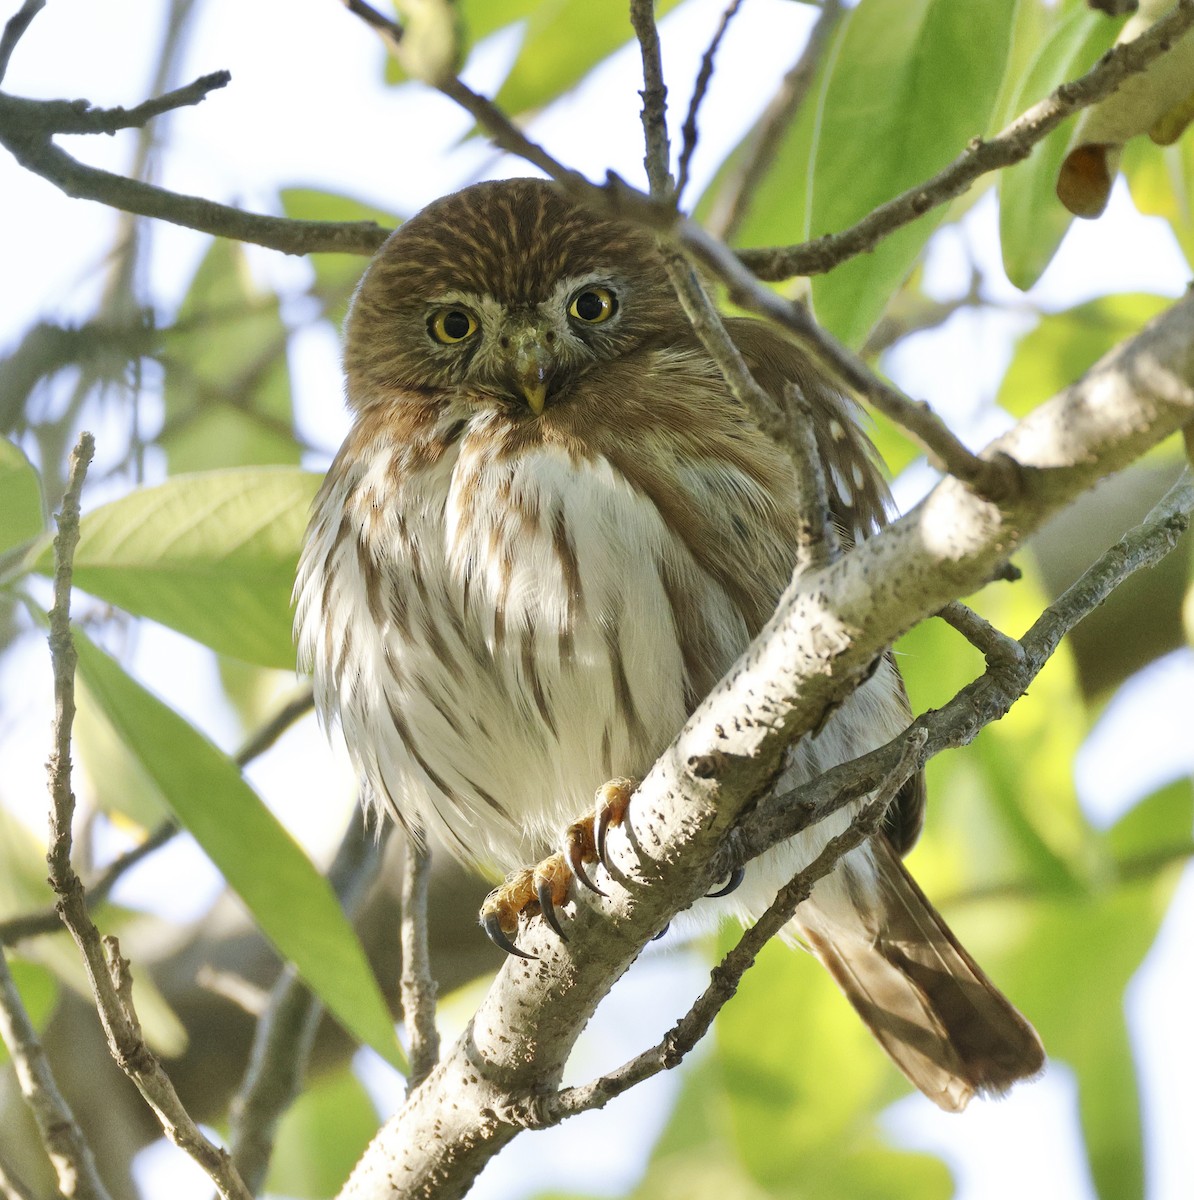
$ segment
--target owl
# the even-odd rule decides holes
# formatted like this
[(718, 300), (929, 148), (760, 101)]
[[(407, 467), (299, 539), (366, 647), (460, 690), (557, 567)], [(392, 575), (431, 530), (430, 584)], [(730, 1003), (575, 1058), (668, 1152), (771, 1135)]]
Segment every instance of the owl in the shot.
[[(325, 722), (338, 722), (371, 797), (415, 836), (433, 835), (469, 865), (514, 875), (486, 903), (482, 921), (499, 945), (516, 954), (518, 922), (539, 912), (556, 927), (568, 887), (589, 883), (606, 824), (623, 819), (628, 793), (769, 618), (792, 575), (801, 516), (792, 460), (736, 400), (682, 313), (651, 235), (575, 203), (548, 181), (522, 179), (477, 184), (433, 203), (393, 233), (364, 274), (347, 317), (344, 362), (352, 426), (315, 501), (296, 582), (296, 638)], [(884, 831), (846, 856), (798, 910), (788, 932), (822, 961), (882, 1046), (910, 1080), (943, 1109), (960, 1110), (974, 1092), (998, 1093), (1043, 1066), (1037, 1035), (963, 949), (899, 861), (920, 830), (925, 789), (918, 775), (891, 806)], [(733, 317), (725, 324), (759, 384), (779, 402), (792, 384), (807, 398), (837, 536), (845, 549), (883, 525), (888, 494), (851, 404), (824, 383), (799, 351), (763, 322)], [(791, 786), (890, 741), (911, 719), (903, 684), (889, 656), (822, 726), (788, 752), (780, 785)], [(732, 901), (745, 919), (757, 914), (858, 810), (855, 804), (751, 862)], [(599, 789), (598, 837), (587, 818)]]

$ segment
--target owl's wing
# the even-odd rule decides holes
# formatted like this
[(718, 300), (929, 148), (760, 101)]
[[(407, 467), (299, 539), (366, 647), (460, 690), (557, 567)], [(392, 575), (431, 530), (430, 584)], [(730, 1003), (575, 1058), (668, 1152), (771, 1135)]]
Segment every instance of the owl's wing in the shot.
[(799, 387), (812, 413), (815, 441), (824, 467), (830, 512), (840, 539), (846, 548), (877, 531), (888, 519), (892, 498), (883, 478), (878, 453), (861, 425), (861, 410), (852, 400), (830, 387), (819, 375), (803, 352), (772, 328), (754, 319), (728, 319), (725, 324), (757, 381), (782, 409), (789, 406), (785, 394), (791, 383)]

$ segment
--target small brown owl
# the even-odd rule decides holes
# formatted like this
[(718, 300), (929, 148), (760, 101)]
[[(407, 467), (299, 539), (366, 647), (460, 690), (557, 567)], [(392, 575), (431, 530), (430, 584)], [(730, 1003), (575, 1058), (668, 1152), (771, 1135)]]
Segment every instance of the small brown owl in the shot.
[[(348, 317), (345, 364), (353, 426), (316, 501), (296, 584), (296, 633), (325, 720), (340, 722), (350, 751), (378, 804), (412, 831), (433, 833), (465, 862), (508, 872), (551, 854), (571, 825), (570, 857), (583, 879), (593, 840), (577, 820), (606, 780), (642, 776), (769, 617), (792, 574), (799, 514), (791, 459), (736, 402), (682, 313), (650, 235), (574, 204), (550, 183), (529, 179), (479, 184), (433, 203), (393, 234), (365, 273)], [(892, 807), (885, 832), (845, 857), (799, 909), (790, 932), (822, 961), (903, 1073), (942, 1108), (960, 1110), (975, 1091), (999, 1092), (1043, 1066), (1038, 1037), (961, 947), (898, 860), (919, 832), (925, 795), (918, 776)], [(835, 524), (844, 547), (883, 524), (887, 493), (849, 404), (818, 379), (800, 353), (764, 323), (732, 318), (726, 325), (761, 386), (778, 399), (794, 382), (810, 404)], [(819, 731), (789, 751), (783, 785), (798, 782), (891, 740), (910, 720), (903, 684), (888, 658)], [(853, 816), (847, 809), (750, 863), (734, 901), (744, 917), (756, 914)], [(552, 870), (523, 874), (487, 904), (486, 925), (513, 952), (518, 913), (537, 893), (552, 923), (569, 879), (557, 855)], [(615, 787), (605, 809), (619, 817)]]

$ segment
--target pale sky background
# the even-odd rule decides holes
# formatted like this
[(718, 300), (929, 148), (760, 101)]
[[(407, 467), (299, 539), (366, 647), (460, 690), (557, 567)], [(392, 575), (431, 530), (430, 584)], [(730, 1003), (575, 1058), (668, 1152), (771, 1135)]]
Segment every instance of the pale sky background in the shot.
[[(446, 153), (472, 125), (449, 101), (415, 87), (386, 90), (380, 82), (381, 49), (336, 0), (204, 0), (178, 82), (224, 67), (233, 73), (232, 85), (170, 118), (170, 148), (160, 161), (159, 182), (174, 189), (272, 212), (282, 183), (346, 190), (371, 203), (405, 213), (475, 177), (528, 173), (475, 140)], [(1040, 1082), (996, 1103), (976, 1101), (962, 1118), (945, 1116), (918, 1095), (894, 1105), (887, 1124), (894, 1141), (941, 1154), (957, 1175), (959, 1200), (1050, 1197), (1083, 1200), (1091, 1193), (1077, 1139), (1074, 1079), (1055, 1063)], [(1179, 899), (1128, 996), (1147, 1119), (1149, 1200), (1187, 1200), (1194, 1191), (1193, 1109), (1188, 1081), (1194, 1046), (1187, 1011), (1194, 988), (1194, 878), (1188, 870)], [(0, 162), (0, 261), (11, 286), (0, 289), (0, 346), (9, 346), (37, 314), (64, 321), (89, 314), (102, 281), (98, 256), (109, 243), (115, 217), (100, 205), (69, 199), (4, 157)], [(145, 97), (166, 4), (152, 0), (50, 0), (14, 56), (4, 90), (39, 97), (86, 97), (98, 104), (131, 106)], [(1112, 702), (1075, 767), (1080, 794), (1092, 819), (1106, 825), (1159, 784), (1194, 768), (1188, 720), (1194, 698), (1194, 655), (1181, 651), (1148, 668)], [(559, 1130), (521, 1137), (488, 1168), (472, 1194), (480, 1200), (515, 1200), (547, 1187), (616, 1195), (635, 1182), (645, 1153), (668, 1114), (676, 1079), (666, 1076)], [(980, 446), (1004, 424), (988, 405), (1011, 350), (1011, 340), (1031, 319), (979, 311), (961, 313), (939, 330), (908, 340), (885, 365), (905, 390), (928, 399)], [(1137, 216), (1120, 184), (1108, 215), (1098, 223), (1079, 223), (1030, 300), (1044, 308), (1063, 307), (1110, 290), (1139, 289), (1179, 295), (1188, 270), (1164, 226)], [(722, 48), (721, 62), (747, 64), (745, 74), (718, 73), (706, 101), (691, 197), (752, 119), (799, 50), (810, 10), (783, 0), (748, 0)], [(597, 178), (610, 166), (631, 180), (642, 179), (636, 48), (616, 55), (531, 130), (558, 157)], [(650, 952), (604, 1004), (572, 1064), (578, 1079), (615, 1064), (652, 1042), (705, 983), (706, 968), (693, 953), (674, 947)], [(353, 795), (343, 752), (329, 750), (308, 721), (248, 772), (253, 783), (314, 854), (339, 834)], [(42, 641), (30, 637), (0, 668), (0, 687), (29, 694), (28, 711), (0, 730), (4, 798), (39, 832), (44, 828), (44, 763), (49, 723), (50, 674)], [(228, 748), (235, 742), (235, 726), (217, 701), (211, 659), (178, 635), (153, 629), (139, 636), (134, 666), (141, 678)], [(345, 430), (334, 331), (319, 326), (298, 336), (291, 356), (296, 408), (304, 432), (324, 450), (309, 465), (322, 468)], [(961, 234), (939, 237), (928, 264), (928, 284), (942, 297), (965, 290), (969, 255), (982, 265), (994, 300), (1017, 296), (999, 269), (993, 202), (978, 204)], [(187, 903), (180, 916), (203, 912), (220, 883), (201, 853), (183, 842), (140, 867), (119, 892), (122, 902), (157, 905), (185, 871)], [(674, 121), (681, 120), (698, 59), (721, 14), (722, 0), (691, 0), (662, 26)], [(157, 225), (149, 280), (160, 311), (170, 312), (185, 289), (206, 240), (188, 231)], [(142, 1175), (152, 1194), (199, 1200), (211, 1187), (164, 1142), (143, 1156)], [(518, 35), (502, 34), (478, 50), (465, 75), (474, 87), (493, 91), (513, 57)], [(122, 136), (63, 139), (72, 153), (112, 170), (126, 169), (133, 139)], [(251, 263), (263, 282), (307, 279), (306, 262), (252, 249)], [(397, 1077), (362, 1054), (361, 1071), (386, 1114), (402, 1096)], [(895, 486), (904, 507), (918, 499), (931, 476), (915, 466)], [(88, 485), (90, 506), (126, 485)], [(17, 0), (5, 0), (0, 20), (17, 10)], [(94, 426), (103, 462), (103, 421)]]

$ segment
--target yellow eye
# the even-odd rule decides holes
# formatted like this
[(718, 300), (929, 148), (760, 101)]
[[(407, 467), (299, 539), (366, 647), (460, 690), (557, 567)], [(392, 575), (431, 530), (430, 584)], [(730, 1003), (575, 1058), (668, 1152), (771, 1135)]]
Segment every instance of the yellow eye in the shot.
[(613, 292), (608, 288), (596, 286), (584, 289), (574, 296), (568, 307), (568, 315), (586, 324), (599, 324), (606, 321), (616, 313), (618, 306), (617, 300)]
[(446, 345), (458, 343), (470, 337), (479, 328), (475, 319), (466, 309), (452, 307), (441, 309), (432, 314), (428, 323), (428, 331), (435, 340)]

